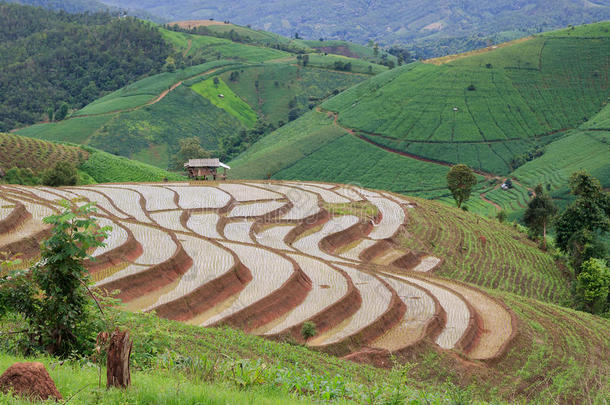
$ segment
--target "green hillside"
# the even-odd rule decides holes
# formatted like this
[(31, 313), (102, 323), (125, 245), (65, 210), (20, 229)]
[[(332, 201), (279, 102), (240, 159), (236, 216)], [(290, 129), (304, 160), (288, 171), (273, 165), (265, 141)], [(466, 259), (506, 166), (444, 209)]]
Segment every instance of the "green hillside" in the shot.
[(0, 133), (0, 170), (5, 173), (12, 168), (31, 169), (34, 174), (38, 176), (46, 170), (52, 167), (58, 162), (63, 161), (75, 164), (79, 172), (80, 182), (84, 184), (99, 182), (127, 182), (134, 181), (145, 182), (162, 181), (166, 179), (175, 181), (184, 179), (184, 177), (143, 163), (116, 156), (93, 148), (74, 145), (59, 144), (11, 134)]
[[(86, 144), (119, 155), (139, 160), (166, 169), (182, 138), (196, 136), (204, 147), (225, 160), (249, 146), (243, 131), (255, 131), (247, 137), (256, 139), (264, 134), (258, 128), (277, 128), (305, 113), (330, 97), (365, 80), (375, 73), (385, 71), (386, 67), (359, 59), (337, 56), (309, 55), (309, 64), (300, 63), (295, 54), (275, 49), (276, 43), (256, 43), (248, 44), (208, 35), (202, 35), (159, 28), (161, 34), (173, 47), (174, 53), (167, 64), (173, 68), (133, 83), (94, 101), (62, 121), (35, 125), (20, 129), (16, 133), (41, 139)], [(349, 70), (337, 70), (335, 64), (339, 60), (343, 69), (349, 63)]]
[[(324, 102), (320, 111), (336, 116), (336, 122), (329, 118), (322, 126), (315, 113), (302, 117), (292, 130), (298, 138), (316, 148), (302, 148), (302, 154), (281, 152), (283, 143), (287, 141), (284, 129), (272, 134), (233, 161), (232, 175), (262, 178), (267, 174), (275, 178), (356, 182), (365, 186), (389, 189), (452, 202), (445, 186), (446, 165), (465, 163), (484, 174), (468, 206), (483, 215), (494, 215), (500, 207), (510, 212), (522, 211), (529, 199), (528, 193), (538, 182), (549, 183), (554, 196), (566, 198), (568, 176), (577, 169), (588, 169), (608, 187), (609, 169), (607, 136), (609, 109), (605, 105), (610, 94), (607, 77), (610, 60), (609, 22), (557, 31), (481, 51), (402, 66), (375, 76)], [(506, 191), (500, 189), (501, 179), (509, 175), (517, 180), (513, 189)], [(329, 138), (321, 136), (341, 130), (346, 139)], [(392, 159), (392, 165), (385, 165), (382, 156)], [(254, 169), (264, 164), (266, 169)]]

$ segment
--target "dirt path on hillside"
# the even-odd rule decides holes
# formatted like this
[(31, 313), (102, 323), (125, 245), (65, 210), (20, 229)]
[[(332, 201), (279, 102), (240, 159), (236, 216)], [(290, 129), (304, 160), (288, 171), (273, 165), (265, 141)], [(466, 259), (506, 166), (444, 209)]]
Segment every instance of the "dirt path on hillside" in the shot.
[(186, 57), (191, 49), (192, 45), (192, 39), (189, 39), (188, 42), (186, 50), (184, 51), (182, 56), (185, 57)]
[[(123, 109), (110, 111), (102, 113), (94, 114), (87, 114), (75, 116), (68, 117), (63, 121), (74, 119), (91, 117), (117, 114), (125, 112), (130, 112), (138, 110), (144, 107), (150, 106), (155, 104), (159, 102), (165, 98), (168, 94), (184, 83), (184, 81), (194, 79), (205, 75), (212, 74), (223, 67), (218, 67), (182, 80), (172, 85), (169, 89), (165, 90), (156, 97), (150, 101), (144, 104), (134, 107)], [(13, 129), (9, 132), (14, 132), (28, 128), (34, 125), (49, 123), (48, 119), (28, 126)]]
[[(502, 211), (502, 207), (498, 204), (486, 198), (486, 192), (480, 194), (480, 198), (487, 203), (488, 203), (494, 206), (495, 207), (497, 211)], [(500, 186), (500, 184), (499, 184), (495, 186), (493, 190), (495, 190), (499, 188)]]
[[(352, 128), (346, 127), (338, 123), (338, 114), (334, 112), (323, 109), (319, 107), (317, 109), (318, 112), (326, 113), (333, 116), (333, 121), (334, 125), (368, 143), (386, 151), (424, 162), (441, 165), (448, 167), (452, 167), (454, 164), (447, 162), (431, 159), (406, 152), (397, 150), (386, 146), (380, 145), (376, 143), (364, 136), (357, 133)], [(473, 169), (474, 172), (488, 179), (490, 178), (497, 177), (493, 174), (476, 169)], [(369, 133), (373, 136), (378, 136), (375, 134)]]

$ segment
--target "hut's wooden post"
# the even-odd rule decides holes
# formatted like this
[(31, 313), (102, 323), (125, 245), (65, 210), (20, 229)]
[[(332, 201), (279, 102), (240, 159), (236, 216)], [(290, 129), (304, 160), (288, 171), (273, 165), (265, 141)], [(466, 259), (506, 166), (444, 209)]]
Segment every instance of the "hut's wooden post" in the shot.
[(107, 388), (113, 387), (126, 388), (131, 385), (129, 361), (132, 348), (132, 342), (130, 338), (129, 331), (121, 331), (117, 328), (111, 335), (108, 349), (107, 364)]

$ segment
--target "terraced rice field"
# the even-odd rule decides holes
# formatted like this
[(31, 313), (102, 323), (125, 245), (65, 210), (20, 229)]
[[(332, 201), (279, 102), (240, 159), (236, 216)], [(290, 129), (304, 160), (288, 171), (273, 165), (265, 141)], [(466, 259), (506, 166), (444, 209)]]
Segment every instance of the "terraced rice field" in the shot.
[[(119, 296), (131, 311), (155, 311), (161, 316), (203, 326), (228, 325), (275, 339), (290, 338), (321, 350), (341, 355), (356, 353), (366, 346), (392, 352), (399, 352), (425, 340), (447, 350), (459, 350), (474, 360), (492, 359), (505, 352), (516, 329), (512, 313), (501, 303), (472, 286), (430, 275), (442, 260), (432, 252), (411, 250), (400, 244), (399, 235), (408, 228), (411, 216), (422, 208), (410, 199), (388, 193), (331, 184), (292, 182), (232, 182), (203, 184), (119, 184), (52, 189), (43, 187), (0, 186), (0, 251), (24, 248), (41, 239), (47, 230), (41, 219), (58, 211), (61, 198), (69, 199), (73, 204), (98, 203), (98, 225), (112, 227), (105, 246), (94, 250), (91, 271), (95, 286), (108, 290), (120, 290)], [(375, 218), (352, 214), (365, 203), (376, 208)], [(301, 331), (306, 322), (314, 323), (315, 336), (304, 336)]]

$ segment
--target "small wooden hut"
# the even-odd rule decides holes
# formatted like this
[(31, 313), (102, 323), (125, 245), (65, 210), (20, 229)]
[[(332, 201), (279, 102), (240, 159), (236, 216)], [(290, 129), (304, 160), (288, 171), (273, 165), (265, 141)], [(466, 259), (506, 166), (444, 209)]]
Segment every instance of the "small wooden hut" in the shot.
[(217, 173), (219, 168), (223, 168), (222, 178), (226, 180), (226, 171), (231, 168), (222, 162), (217, 158), (213, 158), (209, 159), (191, 159), (186, 163), (184, 165), (189, 177), (195, 179), (203, 178), (203, 180), (207, 180), (208, 176), (209, 176), (216, 180), (218, 173)]

